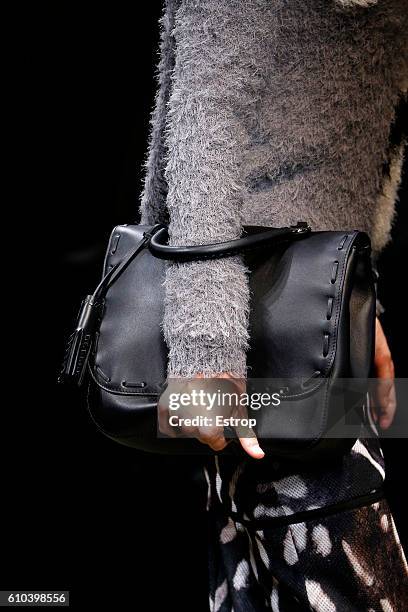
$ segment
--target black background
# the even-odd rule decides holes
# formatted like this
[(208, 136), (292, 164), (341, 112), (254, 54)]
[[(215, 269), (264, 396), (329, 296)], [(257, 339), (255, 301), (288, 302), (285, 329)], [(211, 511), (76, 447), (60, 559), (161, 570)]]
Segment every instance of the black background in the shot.
[[(194, 592), (194, 608), (207, 610), (206, 569), (205, 491), (194, 461), (143, 455), (102, 438), (90, 423), (80, 396), (55, 384), (65, 336), (72, 325), (80, 299), (93, 288), (100, 273), (105, 246), (112, 226), (136, 220), (155, 84), (160, 2), (154, 1), (142, 15), (114, 3), (94, 11), (59, 5), (45, 13), (25, 14), (26, 36), (22, 35), (13, 51), (21, 62), (16, 78), (23, 90), (16, 103), (17, 116), (14, 143), (23, 161), (13, 188), (18, 204), (7, 207), (13, 218), (5, 232), (17, 249), (17, 272), (12, 274), (4, 331), (11, 331), (11, 341), (3, 343), (10, 368), (11, 392), (4, 402), (5, 414), (12, 414), (12, 425), (3, 428), (5, 456), (2, 467), (4, 494), (2, 504), (1, 589), (70, 589), (72, 606), (107, 605), (116, 609), (166, 607), (189, 609), (189, 593)], [(393, 243), (382, 256), (380, 292), (386, 310), (383, 321), (394, 355), (398, 376), (408, 376), (402, 332), (405, 325), (401, 291), (403, 264), (407, 259), (406, 169)], [(385, 440), (388, 497), (404, 542), (408, 535), (401, 492), (406, 468), (406, 440)], [(10, 250), (3, 249), (4, 264), (9, 264)]]

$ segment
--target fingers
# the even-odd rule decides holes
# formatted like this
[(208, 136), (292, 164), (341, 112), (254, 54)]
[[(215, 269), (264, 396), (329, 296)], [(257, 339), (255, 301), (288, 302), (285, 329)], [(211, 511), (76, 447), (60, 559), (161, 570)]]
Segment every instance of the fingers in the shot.
[(228, 443), (224, 435), (224, 431), (222, 427), (209, 427), (211, 426), (195, 427), (183, 425), (180, 428), (182, 433), (187, 437), (195, 438), (202, 443), (207, 445), (215, 451), (221, 451), (226, 447)]
[(393, 380), (388, 378), (379, 378), (376, 385), (375, 402), (374, 410), (375, 412), (375, 419), (383, 430), (388, 429), (392, 423), (395, 415), (397, 405), (395, 387)]
[(255, 459), (261, 459), (266, 455), (262, 449), (259, 445), (257, 438), (255, 436), (253, 437), (238, 438), (242, 447), (248, 455)]
[(388, 401), (386, 409), (381, 411), (379, 419), (379, 423), (381, 428), (385, 430), (389, 428), (392, 423), (394, 419), (397, 405), (396, 398), (395, 384), (392, 384), (388, 396)]
[(168, 408), (165, 404), (159, 402), (158, 407), (158, 425), (160, 433), (174, 438), (180, 436), (198, 439), (201, 443), (209, 445), (214, 451), (221, 451), (226, 447), (229, 441), (225, 439), (223, 427), (212, 427), (206, 426), (200, 427), (190, 426), (183, 423), (182, 425), (177, 427), (170, 425), (169, 420), (170, 415)]
[(395, 374), (393, 361), (389, 347), (380, 322), (377, 318), (376, 326), (375, 370), (378, 379), (375, 396), (376, 404), (373, 411), (374, 419), (379, 422), (380, 427), (385, 430), (389, 428), (393, 421), (397, 407), (395, 386), (394, 381)]
[[(178, 418), (179, 424), (176, 428), (169, 423), (169, 399), (171, 395), (178, 395), (200, 389), (201, 382), (198, 387), (193, 381), (174, 381), (169, 384), (159, 401), (158, 410), (159, 431), (172, 437), (180, 436), (195, 438), (216, 452), (222, 451), (230, 441), (225, 439), (224, 426), (207, 422), (202, 426), (199, 418), (197, 426), (192, 424), (197, 416), (207, 417), (207, 406), (195, 405), (193, 409), (189, 406), (182, 406), (183, 410), (179, 410), (181, 406), (177, 407), (179, 417), (184, 414), (184, 418)], [(256, 459), (264, 458), (265, 453), (260, 447), (257, 439), (251, 428), (243, 427), (237, 433), (241, 445), (247, 454)], [(214, 404), (211, 407), (215, 416), (226, 416), (234, 414), (247, 420), (247, 413), (246, 408), (240, 406), (238, 401), (236, 406), (229, 404), (225, 406)], [(229, 392), (227, 396), (231, 396), (231, 388), (235, 389), (234, 393), (242, 394), (245, 388), (245, 382), (239, 379), (234, 378), (229, 374), (222, 374), (214, 378), (225, 379), (221, 387)], [(197, 375), (195, 379), (202, 379), (202, 375)], [(214, 385), (214, 381), (208, 381), (207, 384)], [(204, 414), (200, 414), (200, 408), (205, 410)], [(211, 385), (207, 390), (212, 391)], [(185, 421), (189, 422), (188, 426)]]
[[(239, 428), (237, 431), (239, 441), (242, 447), (248, 455), (255, 459), (261, 459), (266, 455), (260, 446), (258, 440), (254, 431), (250, 426), (245, 428)], [(242, 419), (248, 417), (247, 407), (238, 405), (234, 411), (234, 415)], [(241, 432), (250, 433), (250, 436), (246, 435), (240, 435)]]
[(169, 424), (169, 416), (168, 407), (160, 402), (159, 402), (157, 407), (158, 415), (158, 426), (159, 432), (165, 435), (172, 437), (177, 437), (177, 433), (176, 429)]
[(219, 427), (203, 427), (198, 429), (196, 436), (198, 440), (204, 444), (206, 444), (215, 451), (221, 451), (226, 447), (228, 443), (225, 438), (223, 428)]

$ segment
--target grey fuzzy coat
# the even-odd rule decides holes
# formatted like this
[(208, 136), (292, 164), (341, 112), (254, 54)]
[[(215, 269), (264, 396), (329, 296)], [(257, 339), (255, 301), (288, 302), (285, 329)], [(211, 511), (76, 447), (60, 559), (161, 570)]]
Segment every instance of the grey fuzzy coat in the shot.
[[(404, 139), (397, 111), (406, 95), (408, 76), (408, 0), (219, 0), (167, 0), (163, 8), (157, 97), (151, 119), (151, 131), (140, 210), (142, 223), (169, 222), (172, 244), (199, 244), (239, 237), (243, 224), (262, 224), (280, 226), (306, 219), (314, 229), (363, 229), (371, 235), (375, 255), (379, 253), (389, 239), (400, 173)], [(169, 376), (191, 376), (200, 372), (207, 376), (224, 371), (246, 376), (246, 352), (249, 346), (248, 327), (249, 296), (247, 271), (240, 257), (222, 260), (168, 265), (165, 279), (166, 301), (163, 329), (169, 349)]]

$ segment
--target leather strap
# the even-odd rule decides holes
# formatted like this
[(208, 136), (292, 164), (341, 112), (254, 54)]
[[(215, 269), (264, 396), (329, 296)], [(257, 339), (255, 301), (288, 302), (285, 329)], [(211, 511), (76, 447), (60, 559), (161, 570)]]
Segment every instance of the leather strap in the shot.
[(239, 514), (231, 511), (230, 515), (234, 520), (241, 523), (251, 530), (260, 530), (273, 527), (280, 527), (312, 520), (319, 521), (330, 516), (355, 509), (367, 506), (385, 499), (385, 490), (381, 487), (369, 493), (347, 499), (325, 506), (308, 510), (301, 511), (281, 516), (271, 517), (264, 519), (245, 519)]
[(95, 290), (92, 296), (92, 303), (96, 304), (103, 300), (109, 288), (117, 279), (134, 259), (148, 244), (154, 232), (163, 227), (161, 224), (153, 227), (150, 232), (145, 232), (142, 239), (137, 244), (136, 248), (127, 253), (122, 260), (121, 260), (112, 268), (105, 275)]
[(237, 239), (223, 242), (204, 245), (178, 246), (171, 246), (166, 243), (168, 239), (168, 229), (164, 226), (162, 227), (152, 235), (148, 245), (150, 252), (157, 258), (175, 261), (186, 261), (200, 259), (198, 260), (224, 257), (238, 254), (244, 251), (262, 246), (271, 243), (276, 244), (283, 241), (299, 238), (306, 234), (311, 232), (310, 226), (304, 222), (298, 222), (296, 226), (292, 226), (280, 228), (269, 228), (265, 230), (259, 230), (255, 232)]

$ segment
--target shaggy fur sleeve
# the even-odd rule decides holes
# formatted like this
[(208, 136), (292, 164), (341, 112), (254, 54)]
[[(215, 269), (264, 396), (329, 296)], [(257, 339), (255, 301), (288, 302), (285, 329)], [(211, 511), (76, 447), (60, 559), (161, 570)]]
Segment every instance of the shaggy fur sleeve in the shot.
[[(161, 55), (158, 78), (159, 88), (151, 122), (152, 126), (141, 211), (143, 224), (169, 220), (170, 243), (176, 245), (212, 243), (239, 237), (242, 230), (240, 185), (237, 163), (237, 130), (242, 130), (236, 111), (239, 86), (247, 71), (239, 64), (246, 51), (231, 44), (230, 36), (225, 41), (233, 15), (230, 10), (218, 11), (214, 0), (176, 2), (167, 0), (161, 23)], [(248, 345), (249, 292), (247, 271), (240, 256), (225, 259), (184, 263), (168, 263), (165, 281), (165, 309), (163, 331), (169, 350), (168, 375), (172, 377), (189, 377), (201, 372), (205, 376), (228, 371), (240, 377), (246, 376), (246, 352)], [(225, 71), (229, 71), (227, 87), (224, 80)]]
[(168, 212), (166, 207), (167, 185), (164, 175), (164, 171), (166, 160), (166, 145), (164, 133), (165, 128), (167, 108), (171, 85), (171, 76), (174, 65), (174, 38), (172, 34), (176, 9), (180, 0), (166, 0), (163, 6), (163, 11), (159, 22), (160, 34), (159, 59), (156, 75), (157, 89), (153, 111), (150, 118), (150, 131), (147, 160), (144, 165), (145, 172), (140, 207), (141, 223), (149, 225), (168, 221)]
[[(172, 244), (202, 244), (221, 241), (239, 237), (242, 229), (241, 210), (241, 189), (236, 157), (237, 147), (237, 132), (241, 129), (239, 119), (236, 115), (238, 90), (246, 71), (240, 69), (239, 60), (243, 50), (231, 44), (229, 20), (233, 19), (233, 12), (220, 9), (214, 0), (190, 1), (182, 1), (177, 12), (174, 32), (176, 56), (166, 129), (168, 156), (165, 175), (168, 186), (167, 205), (170, 218), (170, 240)], [(226, 259), (176, 264), (169, 264), (165, 283), (166, 297), (164, 332), (169, 348), (169, 376), (182, 377), (201, 373), (207, 376), (222, 372), (229, 372), (245, 378), (248, 335), (249, 290), (246, 269), (240, 257)]]

